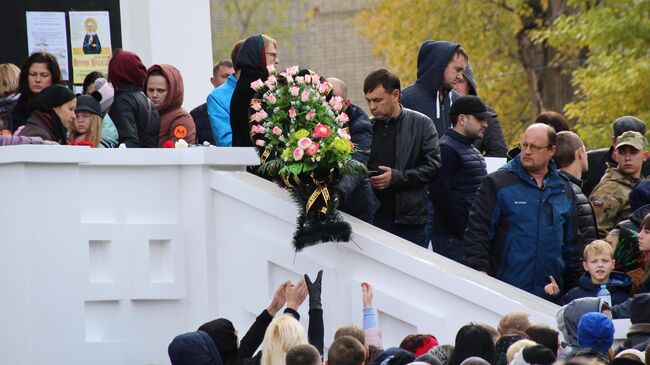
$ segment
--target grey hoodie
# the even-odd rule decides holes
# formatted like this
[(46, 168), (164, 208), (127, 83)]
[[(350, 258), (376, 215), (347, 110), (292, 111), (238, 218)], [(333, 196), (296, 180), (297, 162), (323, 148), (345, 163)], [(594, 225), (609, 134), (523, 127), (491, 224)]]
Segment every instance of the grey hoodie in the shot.
[(566, 359), (581, 349), (578, 343), (578, 325), (582, 316), (587, 313), (592, 312), (601, 312), (603, 305), (600, 298), (589, 297), (576, 299), (564, 306), (557, 312), (556, 317), (558, 328), (567, 344), (560, 354), (559, 358)]

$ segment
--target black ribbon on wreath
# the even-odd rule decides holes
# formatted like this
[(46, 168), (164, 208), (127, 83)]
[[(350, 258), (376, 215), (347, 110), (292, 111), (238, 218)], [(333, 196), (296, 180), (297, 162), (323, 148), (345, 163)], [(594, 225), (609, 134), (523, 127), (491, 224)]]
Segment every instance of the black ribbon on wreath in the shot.
[(297, 227), (293, 237), (293, 243), (297, 253), (306, 247), (312, 246), (324, 242), (349, 242), (351, 234), (351, 226), (341, 216), (337, 209), (337, 205), (330, 187), (338, 180), (337, 170), (322, 168), (297, 176), (283, 176), (283, 182), (289, 190), (292, 197), (300, 209), (297, 221)]

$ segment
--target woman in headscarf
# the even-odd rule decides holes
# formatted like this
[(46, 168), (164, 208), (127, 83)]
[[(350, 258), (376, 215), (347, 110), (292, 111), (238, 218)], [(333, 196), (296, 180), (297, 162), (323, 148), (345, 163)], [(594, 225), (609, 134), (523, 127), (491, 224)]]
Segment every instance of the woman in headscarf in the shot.
[(147, 72), (147, 77), (145, 83), (145, 89), (148, 97), (156, 106), (160, 115), (160, 129), (158, 141), (158, 147), (162, 147), (166, 142), (170, 141), (173, 143), (180, 139), (184, 139), (189, 144), (196, 144), (196, 129), (194, 121), (190, 114), (182, 107), (184, 95), (184, 86), (182, 77), (179, 70), (172, 65), (164, 64), (150, 66)]
[(53, 141), (63, 145), (67, 144), (67, 134), (68, 130), (75, 119), (76, 98), (73, 92), (63, 85), (53, 85), (44, 89), (32, 98), (30, 102), (30, 106), (33, 112), (27, 122), (25, 128), (20, 131), (18, 135), (25, 136), (40, 137), (44, 140)]
[(119, 143), (123, 143), (128, 147), (148, 147), (153, 148), (158, 147), (158, 138), (160, 126), (159, 113), (143, 92), (143, 87), (146, 76), (146, 69), (140, 59), (134, 52), (122, 51), (113, 56), (109, 64), (108, 77), (115, 90), (115, 97), (110, 109), (109, 114), (119, 133)]
[(255, 92), (250, 86), (252, 82), (258, 79), (265, 81), (269, 76), (267, 66), (275, 65), (279, 63), (279, 59), (277, 55), (277, 41), (264, 34), (259, 34), (246, 38), (235, 61), (235, 69), (242, 70), (231, 99), (230, 110), (230, 120), (232, 132), (232, 147), (248, 147), (253, 146), (250, 135), (249, 119), (248, 115), (250, 104)]

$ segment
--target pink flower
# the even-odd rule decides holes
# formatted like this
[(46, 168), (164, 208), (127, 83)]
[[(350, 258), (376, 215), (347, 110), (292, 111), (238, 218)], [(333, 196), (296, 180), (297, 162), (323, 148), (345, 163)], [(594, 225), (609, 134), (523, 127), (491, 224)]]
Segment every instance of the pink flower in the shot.
[(288, 112), (290, 119), (295, 119), (296, 115), (296, 110), (294, 108), (290, 108)]
[(347, 114), (346, 113), (342, 113), (338, 116), (337, 116), (335, 120), (340, 123), (347, 123), (349, 120), (349, 118)]
[(258, 99), (254, 99), (251, 103), (251, 108), (255, 110), (256, 111), (260, 111), (262, 108), (262, 106), (259, 100)]
[(270, 93), (265, 96), (265, 97), (270, 104), (275, 104), (277, 100), (276, 99), (275, 95), (272, 93)]
[(305, 90), (307, 91), (303, 91), (303, 93), (301, 95), (301, 101), (303, 102), (307, 102), (309, 99), (310, 94), (309, 91)]
[(305, 83), (305, 80), (303, 76), (297, 76), (295, 79), (296, 82), (301, 85)]
[(289, 88), (289, 91), (292, 96), (297, 97), (299, 95), (300, 91), (299, 87), (295, 86), (293, 86)]
[(286, 75), (286, 79), (288, 84), (293, 83), (293, 81), (294, 81), (292, 76), (290, 75)]
[(269, 115), (263, 110), (265, 109), (263, 109), (258, 112), (250, 116), (251, 123), (252, 122), (256, 122), (258, 123), (264, 120)]
[(302, 138), (298, 141), (298, 147), (303, 150), (308, 148), (312, 144), (312, 140), (310, 138), (306, 137)]
[(333, 110), (337, 112), (341, 111), (343, 107), (343, 100), (340, 96), (336, 96), (332, 98), (331, 99), (329, 103)]
[(338, 129), (337, 132), (338, 135), (343, 138), (347, 140), (350, 140), (351, 138), (351, 136), (347, 133), (345, 129)]
[(309, 121), (313, 120), (315, 118), (316, 114), (313, 110), (312, 110), (308, 112), (305, 117), (306, 120)]
[(272, 130), (272, 133), (277, 136), (281, 135), (283, 131), (279, 127), (275, 126)]
[(251, 88), (257, 91), (262, 88), (264, 87), (264, 83), (259, 79), (256, 80), (250, 84)]
[(328, 82), (324, 81), (319, 85), (318, 89), (321, 94), (324, 94), (329, 88), (330, 87)]
[(305, 84), (306, 83), (311, 83), (312, 81), (311, 75), (310, 74), (306, 74), (304, 77)]
[(261, 139), (257, 139), (259, 140), (256, 140), (255, 144), (260, 147), (264, 147), (266, 144), (267, 143), (263, 140)]
[(264, 127), (260, 125), (254, 125), (251, 127), (251, 131), (256, 134), (264, 134), (266, 131), (265, 127)]
[(315, 85), (315, 86), (320, 84), (320, 76), (317, 74), (313, 74), (312, 76), (311, 74), (312, 84)]
[(287, 75), (292, 76), (298, 73), (299, 71), (299, 66), (298, 68), (297, 64), (286, 69), (286, 71)]
[(315, 126), (314, 131), (312, 134), (312, 137), (317, 138), (325, 138), (329, 136), (331, 131), (329, 127), (320, 123)]
[(276, 84), (277, 81), (275, 77), (271, 75), (268, 78), (264, 83), (270, 90), (273, 90), (275, 88)]
[(311, 156), (315, 154), (319, 151), (319, 146), (316, 142), (312, 142), (312, 144), (304, 151), (310, 156)]
[(270, 75), (272, 75), (276, 73), (276, 69), (274, 65), (272, 64), (266, 67), (269, 74)]
[(303, 149), (299, 148), (296, 148), (293, 152), (293, 157), (295, 161), (301, 160), (304, 154), (304, 153)]

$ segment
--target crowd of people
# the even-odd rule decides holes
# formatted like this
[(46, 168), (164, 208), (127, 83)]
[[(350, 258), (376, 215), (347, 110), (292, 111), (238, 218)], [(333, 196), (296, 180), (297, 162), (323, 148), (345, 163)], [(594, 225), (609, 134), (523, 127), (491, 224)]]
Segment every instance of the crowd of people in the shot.
[[(614, 121), (610, 147), (587, 152), (582, 140), (562, 114), (545, 110), (526, 129), (516, 147), (508, 150), (497, 112), (478, 97), (477, 80), (469, 63), (470, 55), (460, 44), (446, 41), (424, 41), (417, 57), (417, 81), (403, 88), (399, 76), (384, 68), (374, 70), (364, 79), (363, 92), (372, 118), (350, 101), (344, 80), (328, 77), (332, 95), (341, 96), (349, 118), (348, 129), (355, 147), (353, 158), (366, 165), (370, 172), (367, 178), (344, 179), (333, 187), (333, 198), (341, 210), (425, 248), (431, 246), (436, 253), (553, 302), (567, 305), (565, 315), (574, 312), (575, 303), (591, 303), (605, 289), (614, 316), (629, 317), (638, 294), (650, 293), (650, 271), (647, 258), (650, 247), (650, 182), (644, 178), (650, 170), (646, 123), (633, 116), (622, 116)], [(235, 42), (229, 59), (216, 63), (210, 80), (214, 87), (204, 103), (188, 113), (183, 107), (184, 85), (180, 70), (170, 64), (157, 64), (147, 68), (134, 52), (119, 50), (110, 60), (107, 75), (92, 71), (83, 82), (83, 95), (76, 95), (62, 83), (60, 68), (54, 55), (41, 52), (31, 54), (20, 69), (12, 64), (0, 64), (0, 145), (45, 143), (110, 148), (121, 146), (150, 148), (171, 147), (178, 143), (216, 145), (222, 147), (253, 147), (249, 118), (253, 81), (268, 79), (268, 67), (279, 64), (277, 41), (263, 33)], [(238, 351), (230, 342), (227, 354), (210, 330), (205, 331), (215, 343), (224, 363), (250, 358), (267, 326), (276, 330), (267, 336), (293, 336), (295, 344), (265, 349), (256, 361), (282, 362), (292, 346), (307, 343), (290, 318), (298, 315), (293, 306), (287, 306), (290, 317), (274, 318), (278, 305), (263, 312)], [(495, 172), (487, 173), (485, 157), (505, 157), (509, 161)], [(351, 355), (361, 347), (347, 339), (329, 348)], [(458, 335), (478, 338), (481, 326), (468, 325)], [(201, 341), (209, 349), (209, 339), (199, 332), (178, 341)], [(454, 354), (464, 345), (461, 340), (448, 360), (455, 365), (467, 360)], [(603, 321), (601, 302), (590, 320)], [(230, 330), (231, 324), (223, 321), (206, 326)], [(525, 350), (516, 354), (513, 361), (528, 362)], [(308, 358), (308, 347), (303, 347), (295, 356)], [(495, 365), (495, 358), (486, 352), (483, 359)], [(401, 358), (399, 350), (386, 358)], [(573, 316), (574, 326), (583, 320)], [(322, 356), (322, 334), (318, 348)]]
[[(321, 271), (313, 282), (308, 275), (296, 283), (284, 282), (276, 290), (270, 304), (262, 311), (240, 341), (233, 323), (224, 318), (212, 320), (200, 326), (197, 330), (176, 336), (167, 347), (170, 359), (173, 365), (321, 365), (327, 348), (325, 365), (590, 365), (646, 365), (650, 356), (650, 294), (637, 295), (628, 309), (632, 325), (623, 343), (614, 345), (614, 326), (611, 318), (623, 309), (617, 305), (611, 306), (600, 298), (579, 298), (560, 308), (557, 314), (557, 330), (545, 324), (533, 323), (526, 312), (514, 312), (504, 315), (497, 324), (469, 323), (460, 328), (453, 343), (441, 344), (434, 334), (409, 334), (398, 344), (384, 344), (376, 307), (373, 302), (373, 288), (368, 282), (360, 284), (363, 307), (362, 320), (363, 328), (352, 325), (337, 328), (330, 343), (324, 340), (323, 309), (321, 298), (323, 287)], [(309, 321), (306, 332), (301, 324), (298, 310), (307, 297)], [(281, 315), (276, 315), (285, 307)]]

